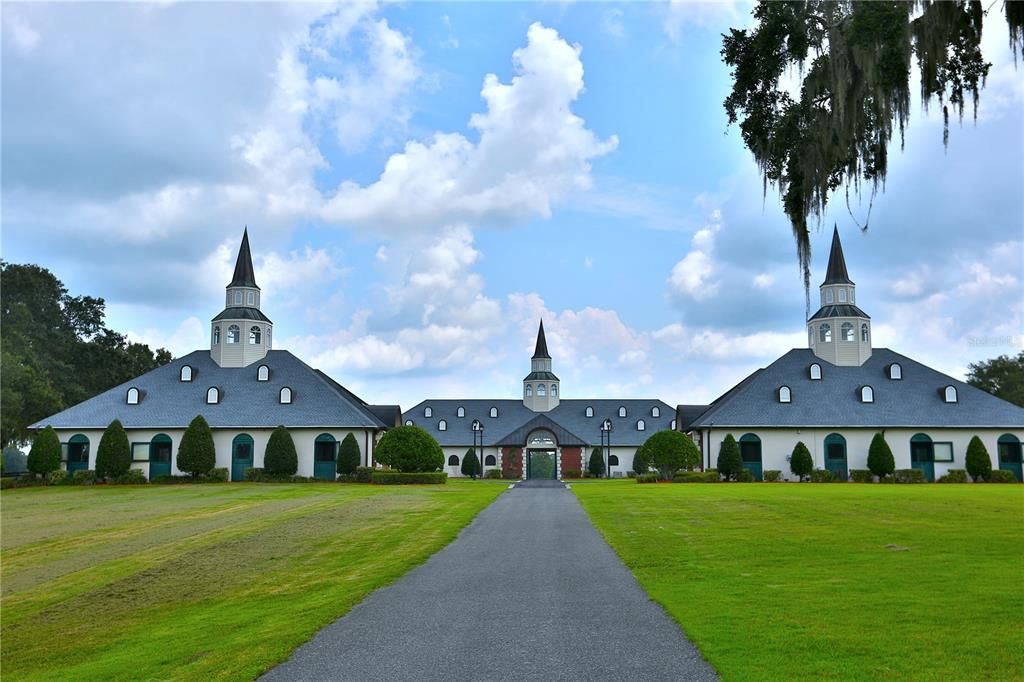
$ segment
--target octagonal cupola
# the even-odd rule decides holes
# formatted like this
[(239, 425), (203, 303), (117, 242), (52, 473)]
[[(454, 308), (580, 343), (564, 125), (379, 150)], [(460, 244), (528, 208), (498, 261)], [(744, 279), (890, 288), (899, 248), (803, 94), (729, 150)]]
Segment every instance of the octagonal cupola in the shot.
[(558, 406), (560, 399), (560, 382), (558, 378), (552, 371), (552, 358), (548, 352), (542, 319), (539, 327), (535, 350), (531, 362), (531, 371), (523, 382), (523, 395), (524, 405), (529, 409), (536, 412), (545, 412), (553, 409)]
[(831, 247), (825, 279), (820, 286), (820, 309), (807, 321), (809, 345), (817, 357), (839, 366), (860, 366), (871, 357), (871, 324), (869, 316), (856, 306), (856, 286), (849, 276), (837, 228), (834, 229)]
[(264, 357), (271, 347), (272, 322), (260, 311), (261, 293), (255, 279), (248, 237), (246, 228), (244, 231), (231, 282), (226, 286), (225, 309), (213, 319), (211, 325), (211, 357), (220, 367), (244, 367)]

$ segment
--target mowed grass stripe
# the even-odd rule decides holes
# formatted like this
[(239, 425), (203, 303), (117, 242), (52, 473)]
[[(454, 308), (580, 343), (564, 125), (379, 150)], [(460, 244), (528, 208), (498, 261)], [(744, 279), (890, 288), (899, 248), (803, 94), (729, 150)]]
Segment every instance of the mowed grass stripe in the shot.
[(1024, 679), (1024, 592), (1018, 586), (1024, 559), (1024, 487), (982, 485), (938, 486), (820, 485), (806, 484), (638, 485), (632, 482), (603, 482), (572, 487), (589, 515), (653, 599), (662, 604), (725, 679)]
[[(131, 556), (110, 561), (40, 584), (34, 591), (3, 599), (3, 667), (5, 679), (249, 679), (286, 658), (292, 650), (376, 588), (389, 583), (448, 543), (467, 522), (503, 490), (501, 485), (452, 483), (446, 486), (382, 488), (366, 486), (309, 484), (253, 487), (306, 501), (301, 507), (261, 515), (259, 505), (245, 512), (260, 517), (201, 536), (174, 539)], [(209, 486), (212, 505), (220, 488), (233, 495), (233, 486)], [(5, 509), (18, 503), (17, 495), (4, 494)], [(58, 514), (67, 501), (58, 496), (53, 512)], [(97, 488), (76, 502), (88, 504), (87, 495), (107, 492)]]

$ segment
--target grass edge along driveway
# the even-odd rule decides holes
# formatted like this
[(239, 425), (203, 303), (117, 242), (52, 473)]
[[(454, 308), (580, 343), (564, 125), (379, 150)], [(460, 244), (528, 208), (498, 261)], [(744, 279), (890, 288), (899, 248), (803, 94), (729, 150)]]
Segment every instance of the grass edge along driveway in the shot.
[[(453, 481), (443, 486), (379, 486), (324, 484), (250, 484), (23, 489), (3, 492), (2, 663), (4, 679), (250, 679), (285, 659), (320, 628), (343, 615), (372, 591), (393, 581), (446, 545), (485, 507), (505, 489), (505, 485)], [(374, 653), (338, 651), (338, 656)]]
[(1024, 679), (1024, 591), (1020, 582), (1024, 556), (1024, 486), (999, 485), (709, 484), (638, 485), (630, 480), (573, 485), (573, 490), (594, 523), (653, 599), (664, 607), (724, 679), (870, 679), (997, 680)]

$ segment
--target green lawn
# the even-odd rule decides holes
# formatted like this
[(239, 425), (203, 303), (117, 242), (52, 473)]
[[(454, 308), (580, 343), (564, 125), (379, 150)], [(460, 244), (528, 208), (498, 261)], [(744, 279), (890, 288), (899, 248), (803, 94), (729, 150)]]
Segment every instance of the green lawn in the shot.
[(662, 604), (725, 679), (858, 679), (1007, 680), (1024, 678), (1024, 485), (684, 484), (638, 485), (631, 481), (573, 485), (573, 490), (596, 525), (653, 599)]
[(397, 578), (451, 541), (464, 526), (506, 487), (502, 483), (452, 481), (444, 486), (386, 486), (322, 484), (245, 484), (21, 489), (2, 492), (1, 656), (3, 679), (250, 679), (283, 659), (324, 625), (345, 613), (371, 591)]

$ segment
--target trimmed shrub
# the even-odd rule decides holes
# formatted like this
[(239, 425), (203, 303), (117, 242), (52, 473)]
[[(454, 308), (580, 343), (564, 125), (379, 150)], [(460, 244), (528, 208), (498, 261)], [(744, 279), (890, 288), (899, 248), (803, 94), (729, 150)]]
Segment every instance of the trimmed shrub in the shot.
[(938, 479), (937, 483), (966, 483), (968, 480), (966, 471), (962, 469), (949, 470), (949, 471)]
[(464, 455), (461, 465), (460, 470), (463, 476), (468, 476), (475, 480), (480, 473), (480, 468), (478, 459), (475, 451), (473, 448), (469, 448)]
[(630, 470), (631, 471), (627, 471), (626, 476), (631, 479), (636, 478), (637, 474), (637, 472)]
[(682, 469), (691, 470), (700, 464), (700, 454), (696, 446), (690, 438), (681, 432), (672, 430), (662, 430), (650, 436), (642, 447), (644, 459), (654, 468), (658, 470), (660, 477), (664, 480), (671, 480), (675, 472)]
[(66, 471), (58, 469), (47, 473), (45, 479), (49, 485), (58, 485), (71, 483), (71, 480)]
[(131, 462), (131, 455), (130, 446), (127, 435), (120, 421), (115, 419), (108, 425), (101, 438), (97, 449), (95, 469), (97, 476), (102, 479), (116, 479), (129, 473)]
[(738, 482), (754, 482), (754, 474), (749, 470), (744, 468), (736, 474), (735, 480)]
[(730, 432), (725, 438), (721, 446), (717, 462), (717, 471), (727, 480), (735, 480), (735, 478), (743, 468), (742, 460), (739, 445)]
[(486, 479), (499, 480), (502, 478), (502, 472), (498, 469), (491, 469), (486, 471), (485, 476)]
[(205, 478), (211, 482), (227, 482), (229, 479), (229, 470), (225, 467), (215, 467), (209, 471)]
[(989, 454), (984, 444), (978, 436), (973, 436), (970, 441), (967, 448), (965, 460), (965, 467), (967, 472), (975, 482), (982, 480), (988, 480), (992, 472), (992, 462)]
[(886, 441), (882, 432), (879, 432), (874, 435), (870, 444), (867, 462), (868, 468), (872, 473), (880, 479), (892, 475), (895, 470), (895, 461), (891, 449)]
[(51, 472), (60, 469), (61, 461), (61, 445), (56, 431), (48, 425), (34, 439), (27, 458), (27, 465), (28, 471), (41, 476), (46, 476)]
[(815, 469), (810, 472), (810, 481), (814, 483), (822, 483), (833, 482), (834, 477), (831, 471), (823, 469)]
[(920, 470), (916, 469), (899, 469), (894, 472), (894, 481), (899, 484), (920, 483), (924, 483), (925, 481), (924, 473)]
[(704, 472), (698, 471), (680, 471), (675, 473), (672, 480), (675, 483), (715, 483), (719, 482), (719, 476), (718, 472), (709, 470)]
[(852, 469), (850, 472), (850, 481), (857, 483), (872, 483), (874, 479), (873, 473), (867, 469)]
[(649, 469), (649, 464), (643, 446), (640, 446), (635, 452), (632, 464), (633, 471), (637, 474), (647, 473)]
[(267, 474), (282, 476), (292, 476), (296, 474), (298, 462), (297, 454), (293, 439), (286, 427), (281, 425), (274, 429), (267, 443), (264, 460), (264, 469)]
[(423, 428), (413, 425), (403, 425), (387, 431), (380, 441), (375, 454), (377, 461), (401, 472), (409, 473), (422, 472), (433, 472), (441, 469), (444, 465), (445, 460), (443, 452), (437, 441)]
[(764, 480), (766, 482), (778, 482), (782, 480), (782, 474), (781, 470), (767, 470), (763, 472)]
[(638, 484), (649, 483), (656, 483), (658, 480), (658, 474), (653, 473), (638, 474), (635, 480)]
[(799, 481), (803, 481), (814, 472), (813, 460), (808, 448), (801, 440), (795, 446), (791, 454), (790, 461), (790, 468), (792, 473), (797, 476)]
[(446, 472), (403, 472), (376, 470), (372, 473), (371, 483), (379, 485), (414, 484), (446, 484), (448, 476)]
[(121, 485), (141, 485), (147, 483), (147, 479), (141, 470), (137, 469), (130, 469), (130, 470), (116, 477), (112, 481), (113, 483)]
[(372, 478), (372, 474), (374, 470), (372, 467), (361, 466), (356, 468), (354, 475), (355, 475), (355, 481), (359, 483), (370, 483)]
[(562, 479), (577, 479), (581, 478), (582, 474), (581, 470), (573, 469), (562, 470)]
[(1018, 482), (1014, 473), (1008, 470), (997, 469), (992, 471), (987, 479), (988, 483), (1016, 483)]
[(604, 462), (600, 448), (595, 447), (592, 451), (588, 464), (587, 471), (594, 477), (601, 477), (604, 472)]
[(337, 462), (337, 473), (350, 475), (355, 473), (357, 467), (359, 467), (361, 462), (361, 453), (358, 442), (353, 434), (349, 433), (342, 441), (339, 447)]
[(244, 480), (248, 482), (255, 482), (260, 481), (262, 476), (264, 472), (263, 468), (257, 467), (250, 467), (245, 470)]
[(96, 472), (93, 470), (78, 470), (73, 473), (72, 478), (73, 482), (77, 485), (93, 485), (96, 481)]
[(176, 465), (179, 470), (191, 474), (194, 479), (210, 470), (216, 465), (216, 453), (212, 433), (208, 423), (202, 415), (197, 415), (190, 423), (183, 435), (176, 456)]

